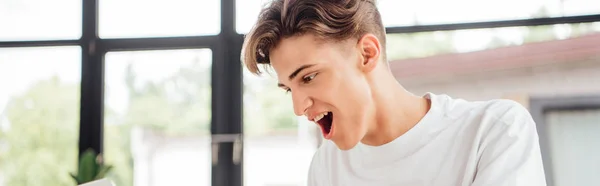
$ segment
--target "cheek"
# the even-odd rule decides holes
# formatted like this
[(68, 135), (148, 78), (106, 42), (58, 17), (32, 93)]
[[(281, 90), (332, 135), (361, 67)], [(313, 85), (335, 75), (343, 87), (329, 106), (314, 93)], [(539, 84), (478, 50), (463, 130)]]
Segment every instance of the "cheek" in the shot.
[(371, 97), (370, 93), (370, 89), (368, 85), (365, 80), (360, 78), (357, 76), (347, 76), (344, 78), (335, 78), (335, 80), (331, 82), (327, 89), (328, 91), (326, 99), (335, 107), (343, 112), (342, 114), (347, 115), (355, 115), (352, 117), (357, 117), (356, 113), (363, 112), (365, 107), (367, 106)]

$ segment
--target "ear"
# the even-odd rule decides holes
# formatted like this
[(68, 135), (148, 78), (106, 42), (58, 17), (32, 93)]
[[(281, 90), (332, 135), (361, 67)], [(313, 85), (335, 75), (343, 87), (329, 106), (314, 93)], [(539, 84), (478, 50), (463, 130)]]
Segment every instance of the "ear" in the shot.
[(369, 72), (373, 70), (376, 67), (380, 60), (379, 60), (381, 52), (381, 47), (379, 39), (374, 35), (372, 34), (364, 34), (358, 41), (358, 47), (361, 53), (361, 62), (359, 65), (360, 69), (365, 72)]

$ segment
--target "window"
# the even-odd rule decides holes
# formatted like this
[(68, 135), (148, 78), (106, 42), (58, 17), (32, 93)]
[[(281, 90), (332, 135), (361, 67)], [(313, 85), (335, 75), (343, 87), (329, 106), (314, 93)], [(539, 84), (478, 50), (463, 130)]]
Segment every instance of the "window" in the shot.
[(68, 175), (75, 172), (78, 149), (77, 145), (79, 128), (80, 62), (80, 47), (35, 47), (33, 48), (0, 48), (0, 186), (19, 185), (42, 186), (53, 186), (74, 185), (74, 180)]
[(212, 54), (210, 49), (188, 49), (178, 50), (115, 52), (106, 53), (105, 128), (104, 144), (107, 163), (112, 164), (116, 167), (111, 177), (118, 186), (141, 186), (152, 185), (156, 186), (179, 185), (210, 185), (211, 173), (210, 133), (209, 129), (211, 112), (210, 108), (211, 92), (210, 78)]
[(572, 16), (588, 14), (596, 14), (600, 13), (600, 6), (590, 6), (595, 0), (566, 0), (562, 1), (552, 0), (530, 0), (526, 1), (516, 0), (488, 0), (484, 1), (476, 0), (456, 0), (452, 1), (436, 0), (423, 0), (419, 1), (405, 0), (378, 0), (378, 6), (382, 15), (383, 22), (387, 26), (404, 26), (457, 23), (507, 20), (518, 19), (524, 19), (546, 17), (551, 17)]
[[(545, 0), (530, 0), (526, 1), (514, 0), (494, 0), (490, 1), (466, 0), (447, 1), (441, 0), (424, 0), (420, 1), (406, 0), (378, 0), (377, 5), (381, 14), (383, 22), (386, 27), (399, 26), (429, 25), (434, 24), (446, 24), (470, 22), (495, 21), (506, 20), (551, 17), (573, 16), (600, 13), (600, 6), (590, 6), (595, 0), (567, 0), (563, 1)], [(236, 0), (237, 5), (236, 20), (237, 33), (247, 33), (255, 22), (259, 13), (263, 6), (271, 1), (266, 0)]]
[[(239, 165), (224, 160), (211, 168), (211, 112), (220, 117), (235, 117), (227, 109), (237, 107), (228, 104), (222, 109), (211, 111), (211, 82), (211, 77), (224, 78), (228, 86), (237, 86), (241, 78), (227, 78), (228, 74), (210, 74), (213, 57), (226, 68), (240, 64), (225, 56), (231, 54), (198, 48), (205, 47), (220, 50), (238, 49), (244, 37), (233, 37), (231, 30), (221, 30), (221, 24), (231, 19), (221, 19), (221, 6), (233, 5), (221, 0), (124, 0), (97, 0), (90, 4), (85, 0), (0, 0), (0, 186), (17, 185), (48, 186), (73, 185), (75, 181), (68, 175), (77, 169), (78, 140), (91, 141), (86, 147), (99, 145), (87, 135), (102, 136), (106, 163), (116, 166), (108, 176), (119, 186), (208, 185), (239, 180)], [(431, 92), (469, 100), (486, 100), (496, 98), (514, 99), (527, 106), (529, 97), (554, 95), (599, 94), (600, 88), (593, 80), (600, 79), (600, 24), (598, 18), (600, 6), (595, 6), (595, 0), (527, 0), (488, 1), (466, 0), (449, 1), (437, 0), (410, 1), (402, 0), (377, 0), (386, 27), (463, 23), (519, 19), (589, 15), (585, 19), (574, 17), (566, 19), (586, 23), (423, 32), (405, 34), (389, 33), (387, 50), (391, 70), (403, 86), (416, 95)], [(276, 87), (275, 76), (255, 77), (244, 70), (243, 94), (244, 118), (244, 183), (249, 186), (304, 185), (311, 159), (322, 139), (317, 126), (293, 113), (291, 97)], [(593, 123), (599, 110), (551, 112), (549, 116), (553, 150), (550, 155), (558, 157), (553, 164), (561, 169), (552, 178), (557, 183), (568, 185), (598, 185), (598, 180), (591, 176), (598, 166), (595, 138), (590, 131), (598, 130)], [(259, 12), (271, 0), (236, 0), (236, 12), (222, 12), (236, 17), (236, 28), (224, 27), (242, 34), (247, 33), (255, 22)], [(79, 134), (80, 118), (80, 106), (88, 114), (99, 116), (98, 94), (85, 94), (84, 104), (79, 103), (82, 72), (87, 91), (104, 90), (104, 131), (89, 131)], [(87, 68), (81, 71), (82, 58), (93, 64), (104, 65), (105, 69)], [(101, 58), (94, 52), (82, 52), (81, 47), (93, 43), (89, 51), (110, 51)], [(82, 21), (82, 14), (98, 8), (97, 16)], [(82, 23), (92, 23), (98, 21), (97, 30), (82, 30)], [(88, 43), (93, 37), (78, 39), (83, 35), (92, 36), (97, 32), (101, 39)], [(224, 122), (222, 128), (237, 129), (237, 123)], [(126, 51), (134, 48), (152, 48), (147, 51)], [(549, 22), (561, 22), (565, 20), (548, 19)], [(221, 87), (230, 90), (239, 90), (234, 87)], [(568, 170), (585, 171), (572, 174)], [(213, 175), (218, 182), (210, 183)], [(114, 38), (139, 38), (133, 40)]]
[(261, 9), (265, 5), (271, 1), (265, 0), (236, 0), (236, 31), (241, 34), (244, 34), (249, 32), (251, 28), (256, 22)]
[(494, 49), (509, 46), (515, 46), (538, 42), (559, 40), (600, 33), (600, 22), (592, 23), (565, 24), (538, 26), (492, 28), (459, 30), (445, 31), (425, 32), (401, 34), (387, 34), (387, 54), (388, 60), (392, 63), (400, 61), (403, 59), (428, 57), (445, 54), (454, 53), (464, 53)]
[(187, 36), (208, 35), (217, 35), (220, 31), (220, 0), (206, 0), (202, 1), (194, 0), (170, 0), (172, 1), (160, 0), (149, 1), (143, 0), (101, 0), (99, 3), (99, 34), (101, 38), (122, 38), (155, 37)]
[(320, 139), (320, 132), (315, 124), (309, 121), (304, 117), (298, 117), (294, 115), (290, 93), (286, 94), (283, 90), (277, 87), (276, 75), (258, 77), (244, 70), (244, 152), (244, 177), (246, 186), (293, 185), (304, 185), (308, 175), (308, 169), (313, 155), (317, 148), (317, 144)]
[(550, 152), (552, 159), (551, 165), (553, 172), (553, 185), (557, 186), (580, 185), (600, 185), (600, 180), (597, 175), (600, 170), (600, 137), (598, 133), (600, 130), (600, 109), (591, 109), (587, 110), (571, 110), (551, 111), (546, 114), (546, 126), (548, 134), (548, 141)]
[(81, 35), (81, 0), (57, 0), (53, 1), (39, 0), (0, 0), (0, 41), (35, 40), (78, 39)]
[(594, 93), (598, 91), (594, 83), (588, 80), (597, 78), (600, 67), (599, 55), (600, 49), (600, 23), (589, 23), (549, 25), (542, 26), (494, 28), (412, 33), (406, 34), (388, 34), (387, 53), (390, 66), (394, 74), (401, 84), (410, 91), (418, 95), (428, 92), (448, 94), (456, 98), (461, 98), (471, 100), (483, 100), (513, 97), (526, 99), (529, 95), (584, 94)]

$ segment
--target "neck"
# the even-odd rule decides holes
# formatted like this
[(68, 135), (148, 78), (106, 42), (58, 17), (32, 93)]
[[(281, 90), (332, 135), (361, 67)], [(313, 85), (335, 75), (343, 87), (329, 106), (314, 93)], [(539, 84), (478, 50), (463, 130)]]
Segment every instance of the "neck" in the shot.
[(371, 82), (373, 86), (373, 99), (375, 103), (375, 118), (367, 133), (361, 142), (367, 145), (378, 146), (388, 143), (399, 137), (408, 131), (418, 123), (425, 115), (428, 111), (430, 106), (429, 100), (425, 98), (411, 94), (398, 83), (391, 73), (377, 73), (379, 74), (375, 81)]

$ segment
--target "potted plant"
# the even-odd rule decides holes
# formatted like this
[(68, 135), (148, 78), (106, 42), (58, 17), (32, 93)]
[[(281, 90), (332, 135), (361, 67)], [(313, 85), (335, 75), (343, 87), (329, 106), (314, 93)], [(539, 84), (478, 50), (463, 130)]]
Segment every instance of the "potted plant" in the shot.
[(112, 165), (105, 165), (103, 161), (102, 155), (97, 153), (92, 149), (87, 149), (81, 156), (79, 162), (78, 169), (76, 174), (71, 173), (71, 175), (74, 179), (78, 185), (79, 185), (104, 178), (107, 173), (112, 169)]

